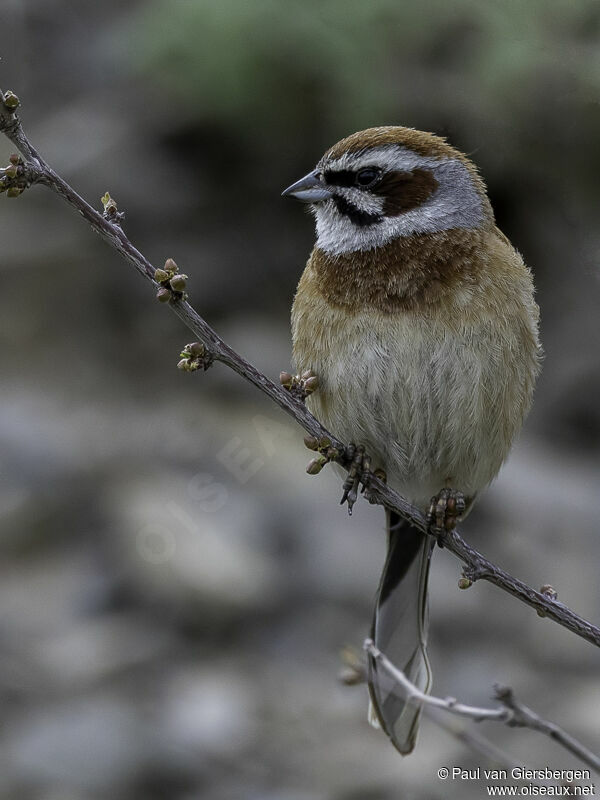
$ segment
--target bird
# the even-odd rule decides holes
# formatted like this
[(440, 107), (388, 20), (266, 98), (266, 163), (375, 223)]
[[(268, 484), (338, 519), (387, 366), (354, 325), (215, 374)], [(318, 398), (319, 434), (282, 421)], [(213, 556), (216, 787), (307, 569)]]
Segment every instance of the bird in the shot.
[[(432, 525), (451, 527), (467, 515), (478, 495), (496, 477), (529, 410), (542, 356), (538, 332), (539, 316), (531, 271), (506, 236), (498, 229), (484, 181), (473, 162), (441, 136), (399, 125), (373, 127), (351, 134), (328, 149), (312, 170), (282, 193), (306, 204), (316, 220), (316, 242), (297, 286), (291, 314), (294, 369), (318, 379), (318, 389), (306, 397), (307, 408), (331, 432), (381, 470), (388, 484), (432, 519)], [(387, 554), (376, 596), (371, 635), (375, 645), (424, 693), (431, 690), (432, 673), (427, 653), (428, 617), (427, 586), (434, 540), (392, 511), (386, 510)], [(414, 749), (421, 710), (406, 701), (395, 682), (382, 672), (372, 655), (367, 657), (371, 723), (381, 728), (402, 755)]]

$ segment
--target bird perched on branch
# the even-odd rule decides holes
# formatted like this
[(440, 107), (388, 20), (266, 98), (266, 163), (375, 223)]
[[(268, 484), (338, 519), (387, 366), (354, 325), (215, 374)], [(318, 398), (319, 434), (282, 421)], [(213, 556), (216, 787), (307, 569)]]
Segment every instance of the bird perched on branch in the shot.
[[(530, 271), (505, 235), (498, 230), (484, 184), (473, 163), (439, 136), (404, 127), (390, 126), (367, 129), (345, 138), (326, 151), (314, 170), (282, 193), (308, 204), (316, 220), (317, 241), (301, 278), (292, 309), (293, 352), (297, 371), (318, 376), (318, 389), (307, 398), (308, 407), (325, 426), (352, 446), (353, 468), (344, 488), (351, 509), (359, 479), (367, 484), (369, 465), (384, 470), (389, 484), (428, 514), (434, 528), (450, 527), (466, 515), (479, 492), (495, 477), (529, 408), (539, 364), (538, 313)], [(427, 655), (427, 584), (433, 540), (393, 513), (387, 512), (388, 552), (377, 595), (372, 634), (375, 643), (423, 692), (430, 689), (431, 672)], [(413, 751), (420, 711), (405, 703), (390, 678), (378, 673), (376, 662), (369, 662), (372, 721), (377, 722), (402, 754)]]

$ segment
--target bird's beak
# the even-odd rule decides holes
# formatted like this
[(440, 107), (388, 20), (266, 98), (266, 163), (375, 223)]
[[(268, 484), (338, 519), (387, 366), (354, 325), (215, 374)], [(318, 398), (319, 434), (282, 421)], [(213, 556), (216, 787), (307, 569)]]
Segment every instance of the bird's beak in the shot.
[(289, 196), (305, 203), (313, 203), (323, 201), (332, 197), (331, 192), (326, 189), (321, 182), (318, 171), (314, 170), (296, 182), (291, 185), (282, 192), (282, 196)]

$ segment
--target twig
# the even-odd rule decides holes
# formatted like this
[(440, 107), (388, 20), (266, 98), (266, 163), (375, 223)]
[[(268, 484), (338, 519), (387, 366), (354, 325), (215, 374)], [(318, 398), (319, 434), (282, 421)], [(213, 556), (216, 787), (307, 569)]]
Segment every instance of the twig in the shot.
[(375, 646), (372, 640), (367, 639), (364, 644), (364, 648), (369, 655), (378, 662), (387, 674), (397, 682), (401, 694), (410, 704), (434, 707), (460, 716), (467, 717), (475, 721), (492, 720), (502, 722), (512, 727), (522, 727), (541, 732), (548, 736), (576, 756), (589, 767), (600, 773), (600, 758), (557, 725), (540, 718), (536, 713), (516, 700), (510, 687), (495, 687), (495, 697), (502, 705), (497, 708), (487, 708), (464, 705), (453, 698), (439, 698), (423, 693)]
[[(18, 165), (18, 176), (3, 185), (18, 194), (26, 187), (36, 183), (42, 184), (57, 194), (80, 214), (100, 236), (158, 290), (162, 285), (155, 280), (156, 269), (133, 245), (123, 231), (120, 214), (101, 214), (91, 206), (45, 162), (29, 141), (23, 130), (19, 117), (14, 112), (20, 101), (13, 94), (0, 92), (0, 129), (16, 147), (26, 160)], [(345, 468), (349, 466), (346, 444), (325, 429), (296, 396), (261, 373), (224, 342), (182, 295), (173, 294), (168, 305), (206, 347), (211, 360), (220, 361), (259, 389), (295, 420), (310, 435), (318, 439), (328, 439), (332, 447), (337, 453), (335, 460)], [(479, 579), (488, 581), (514, 596), (537, 611), (595, 645), (600, 647), (600, 628), (587, 621), (553, 598), (538, 592), (492, 563), (463, 540), (456, 529), (442, 534), (443, 545), (465, 563), (465, 580), (467, 585)], [(369, 501), (394, 510), (423, 532), (429, 533), (424, 514), (390, 487), (373, 475), (369, 487)]]
[(541, 718), (533, 711), (515, 698), (513, 691), (510, 687), (495, 685), (495, 698), (507, 708), (513, 712), (513, 718), (507, 723), (511, 726), (528, 728), (545, 734), (577, 757), (600, 774), (600, 758), (586, 748), (577, 740), (557, 725)]
[(483, 756), (492, 764), (500, 766), (508, 771), (515, 769), (523, 771), (532, 769), (528, 765), (514, 758), (503, 750), (473, 727), (467, 723), (467, 725), (453, 717), (449, 716), (444, 710), (425, 705), (423, 709), (423, 714), (439, 727), (445, 730), (464, 745)]
[[(438, 708), (426, 703), (422, 708), (422, 714), (432, 720), (437, 726), (442, 728), (463, 744), (488, 759), (490, 763), (501, 766), (507, 770), (518, 769), (522, 770), (531, 769), (524, 763), (515, 759), (500, 748), (472, 726), (467, 727), (455, 717), (449, 716), (444, 709)], [(340, 681), (347, 686), (365, 685), (368, 681), (367, 668), (365, 661), (353, 647), (345, 647), (341, 653), (343, 667), (339, 674)]]

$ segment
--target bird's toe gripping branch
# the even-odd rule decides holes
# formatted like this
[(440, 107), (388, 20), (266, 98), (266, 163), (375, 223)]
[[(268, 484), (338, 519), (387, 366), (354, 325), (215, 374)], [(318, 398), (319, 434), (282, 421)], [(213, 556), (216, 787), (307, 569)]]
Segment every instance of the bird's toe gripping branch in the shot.
[(466, 510), (466, 504), (464, 495), (459, 491), (448, 488), (444, 488), (436, 495), (431, 498), (429, 510), (427, 516), (427, 523), (430, 533), (436, 537), (439, 545), (443, 547), (443, 538), (446, 531), (452, 530), (456, 527), (457, 523)]
[(343, 453), (332, 446), (330, 439), (326, 437), (318, 439), (312, 435), (304, 438), (305, 447), (318, 453), (309, 464), (306, 471), (310, 474), (315, 475), (319, 473), (325, 465), (331, 461), (338, 461), (345, 465), (349, 465), (348, 474), (343, 484), (343, 493), (341, 504), (347, 503), (350, 516), (358, 496), (359, 489), (362, 485), (362, 492), (370, 502), (375, 502), (370, 495), (370, 484), (372, 476), (374, 476), (386, 483), (386, 473), (383, 469), (371, 470), (371, 458), (366, 454), (364, 446), (350, 443)]
[(386, 474), (384, 470), (380, 469), (372, 471), (371, 466), (371, 458), (365, 451), (364, 446), (351, 443), (347, 447), (346, 454), (346, 458), (350, 463), (348, 474), (343, 484), (343, 495), (341, 500), (341, 504), (347, 503), (349, 516), (351, 515), (353, 506), (357, 499), (359, 488), (362, 484), (362, 492), (370, 502), (374, 502), (370, 496), (370, 485), (373, 475), (384, 482), (386, 481)]

